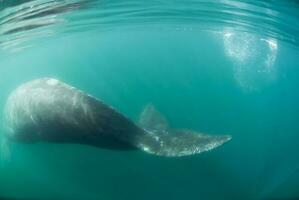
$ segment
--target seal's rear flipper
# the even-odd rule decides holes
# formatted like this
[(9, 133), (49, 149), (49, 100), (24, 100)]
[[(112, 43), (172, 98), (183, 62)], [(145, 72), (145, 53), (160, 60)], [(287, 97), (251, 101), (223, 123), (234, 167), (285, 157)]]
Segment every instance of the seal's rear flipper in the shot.
[(226, 135), (212, 135), (202, 134), (195, 131), (189, 130), (184, 129), (174, 130), (168, 128), (168, 124), (166, 118), (159, 112), (155, 108), (152, 104), (148, 104), (145, 108), (140, 117), (139, 124), (145, 129), (146, 133), (140, 139), (139, 137), (138, 147), (147, 152), (153, 154), (161, 156), (175, 157), (191, 155), (211, 150), (217, 147), (230, 140), (232, 136)]
[(232, 136), (226, 135), (221, 135), (217, 136), (198, 133), (194, 131), (188, 130), (174, 130), (169, 132), (165, 131), (161, 131), (149, 132), (139, 147), (145, 151), (149, 153), (154, 154), (161, 156), (176, 157), (191, 155), (201, 153), (215, 148), (230, 140)]

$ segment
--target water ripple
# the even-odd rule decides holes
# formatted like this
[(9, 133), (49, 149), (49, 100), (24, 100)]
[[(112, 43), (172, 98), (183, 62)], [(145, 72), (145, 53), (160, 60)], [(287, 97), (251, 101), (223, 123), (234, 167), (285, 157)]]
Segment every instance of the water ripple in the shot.
[(11, 45), (18, 46), (17, 44), (26, 42), (31, 38), (47, 36), (60, 33), (80, 32), (94, 30), (101, 31), (122, 28), (152, 27), (169, 28), (180, 28), (189, 27), (207, 30), (217, 30), (222, 31), (228, 29), (237, 31), (250, 32), (269, 38), (286, 42), (297, 47), (299, 46), (299, 5), (298, 1), (257, 1), (249, 0), (235, 1), (229, 0), (213, 1), (189, 0), (185, 1), (171, 0), (160, 0), (142, 1), (136, 0), (126, 1), (120, 0), (116, 1), (100, 0), (22, 0), (15, 1), (7, 0), (0, 0), (0, 46), (7, 48)]

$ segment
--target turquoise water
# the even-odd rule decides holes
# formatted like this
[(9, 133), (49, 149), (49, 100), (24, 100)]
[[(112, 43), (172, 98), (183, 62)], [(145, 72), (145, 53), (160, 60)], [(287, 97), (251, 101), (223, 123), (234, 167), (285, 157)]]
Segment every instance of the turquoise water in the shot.
[(153, 156), (140, 151), (111, 151), (83, 145), (38, 143), (34, 144), (12, 143), (10, 159), (0, 161), (0, 198), (23, 199), (172, 199), (212, 200), (218, 199), (299, 199), (299, 93), (298, 89), (299, 83), (299, 5), (297, 1), (201, 1), (197, 0), (179, 1), (174, 0), (140, 1), (11, 1), (1, 0), (0, 5), (0, 107), (1, 113), (10, 92), (23, 82), (45, 76), (58, 78), (101, 99), (135, 121), (146, 104), (152, 103), (166, 116), (172, 127), (179, 128), (183, 127), (211, 134), (231, 134), (233, 139), (215, 150), (198, 155), (176, 158), (168, 158)]

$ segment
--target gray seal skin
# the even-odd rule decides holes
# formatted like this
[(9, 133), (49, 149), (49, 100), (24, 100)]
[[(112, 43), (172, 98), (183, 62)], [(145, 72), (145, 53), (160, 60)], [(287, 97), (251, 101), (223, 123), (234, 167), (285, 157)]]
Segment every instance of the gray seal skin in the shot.
[(227, 135), (218, 136), (203, 134), (191, 130), (181, 129), (175, 130), (168, 127), (168, 123), (165, 117), (150, 104), (146, 106), (140, 116), (139, 124), (138, 125), (111, 107), (105, 104), (100, 100), (63, 82), (53, 78), (41, 78), (23, 84), (11, 93), (7, 101), (4, 111), (5, 126), (7, 130), (5, 139), (20, 142), (25, 142), (29, 143), (43, 141), (58, 143), (76, 143), (95, 146), (101, 148), (120, 150), (128, 150), (139, 149), (152, 154), (163, 156), (182, 156), (195, 154), (210, 150), (218, 146), (231, 139), (231, 136)]

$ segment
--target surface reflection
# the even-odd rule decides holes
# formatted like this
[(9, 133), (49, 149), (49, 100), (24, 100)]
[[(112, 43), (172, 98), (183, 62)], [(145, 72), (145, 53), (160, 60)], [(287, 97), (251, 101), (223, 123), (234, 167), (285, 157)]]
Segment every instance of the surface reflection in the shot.
[[(35, 1), (29, 1), (14, 8), (8, 8), (0, 13), (0, 44), (3, 50), (19, 51), (30, 46), (25, 44), (25, 43), (33, 38), (37, 38), (51, 36), (55, 31), (55, 29), (46, 28), (41, 30), (42, 27), (47, 27), (51, 25), (67, 23), (68, 20), (61, 15), (76, 10), (88, 8), (88, 3), (90, 3), (90, 0), (72, 1), (47, 1), (45, 2), (37, 0)], [(0, 1), (0, 5), (5, 6), (4, 2)], [(19, 4), (13, 4), (14, 7)]]

